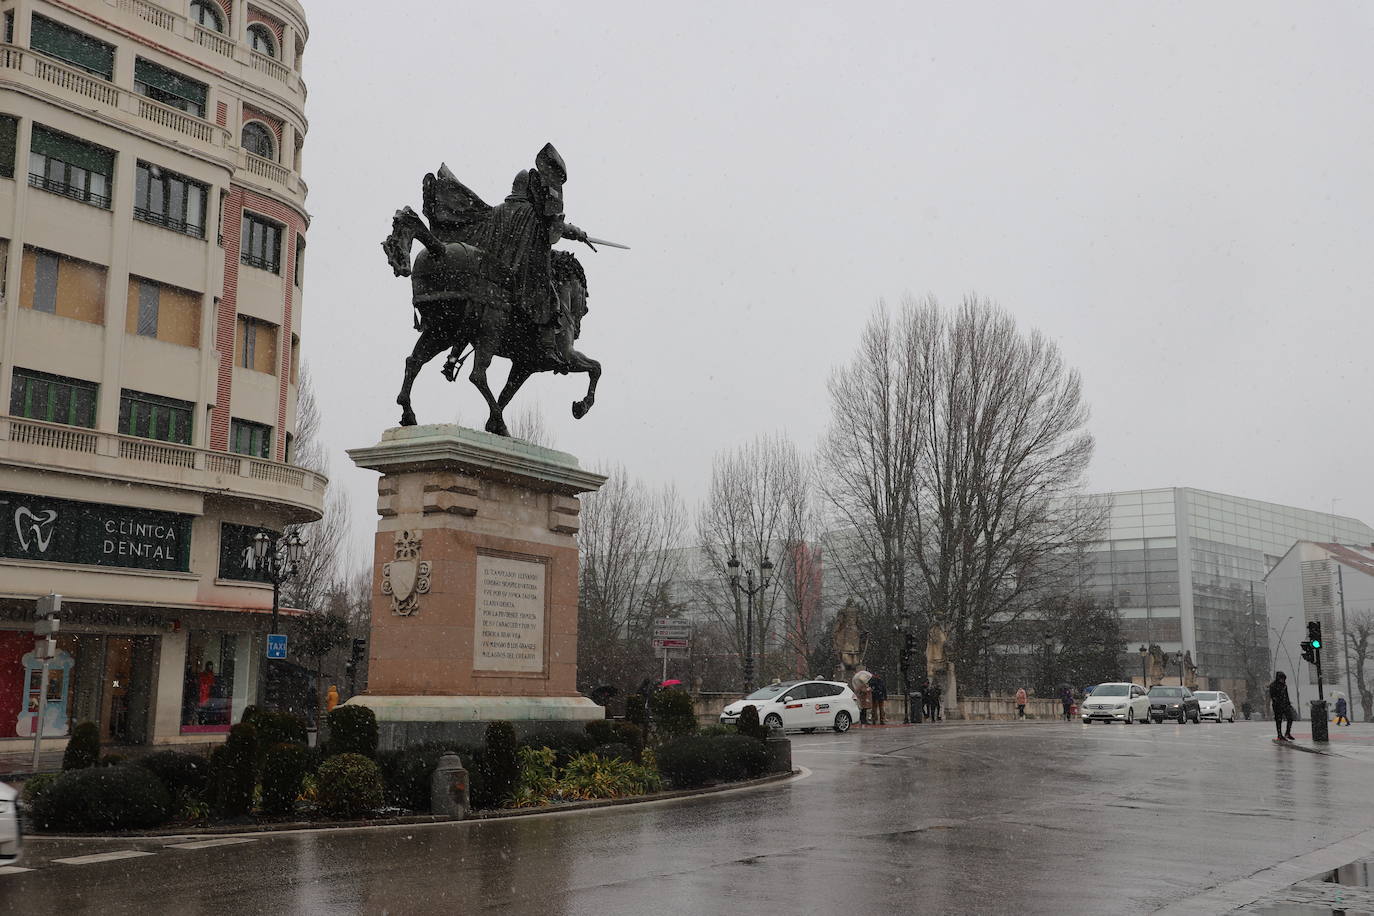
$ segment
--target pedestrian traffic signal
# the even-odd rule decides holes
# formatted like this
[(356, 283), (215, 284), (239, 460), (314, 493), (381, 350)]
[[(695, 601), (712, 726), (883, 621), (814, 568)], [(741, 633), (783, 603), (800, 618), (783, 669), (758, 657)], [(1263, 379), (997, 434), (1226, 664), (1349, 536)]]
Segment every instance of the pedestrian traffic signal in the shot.
[(1307, 621), (1307, 627), (1308, 639), (1313, 649), (1321, 649), (1321, 623), (1318, 621)]

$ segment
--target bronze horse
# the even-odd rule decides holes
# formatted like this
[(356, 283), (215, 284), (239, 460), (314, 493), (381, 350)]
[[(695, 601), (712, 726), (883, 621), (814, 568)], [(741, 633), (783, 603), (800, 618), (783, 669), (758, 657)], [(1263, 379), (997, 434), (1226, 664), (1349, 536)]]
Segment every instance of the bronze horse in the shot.
[[(421, 368), (444, 350), (452, 350), (443, 372), (450, 381), (455, 380), (466, 348), (471, 347), (470, 381), (482, 394), (490, 410), (485, 431), (508, 437), (503, 411), (527, 379), (536, 372), (587, 373), (590, 381), (584, 398), (572, 403), (573, 416), (580, 419), (593, 405), (602, 365), (571, 347), (580, 334), (582, 317), (587, 313), (587, 283), (581, 265), (570, 252), (552, 251), (553, 283), (557, 301), (554, 325), (539, 326), (517, 312), (507, 291), (482, 276), (483, 250), (464, 241), (441, 241), (408, 206), (395, 214), (392, 234), (382, 243), (396, 276), (410, 276), (419, 338), (406, 362), (403, 383), (396, 403), (402, 407), (401, 426), (417, 424), (411, 401), (411, 388)], [(486, 376), (493, 356), (508, 359), (512, 365), (500, 396), (493, 395)], [(411, 265), (409, 255), (413, 240), (425, 245)]]

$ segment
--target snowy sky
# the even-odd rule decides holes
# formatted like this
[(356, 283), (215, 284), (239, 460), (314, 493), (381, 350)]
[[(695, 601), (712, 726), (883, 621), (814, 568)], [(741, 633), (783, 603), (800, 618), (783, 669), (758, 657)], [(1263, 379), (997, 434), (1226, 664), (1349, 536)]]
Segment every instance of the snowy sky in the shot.
[[(590, 464), (616, 460), (651, 483), (674, 481), (691, 506), (703, 495), (713, 455), (763, 432), (783, 431), (809, 450), (827, 422), (826, 375), (850, 354), (875, 303), (932, 293), (950, 306), (970, 291), (994, 300), (1056, 340), (1084, 377), (1098, 448), (1089, 483), (1097, 490), (1186, 485), (1323, 510), (1374, 521), (1369, 399), (1374, 277), (1374, 56), (1374, 6), (1357, 3), (727, 3), (389, 3), (305, 0), (312, 31), (304, 66), (310, 90), (304, 176), (312, 191), (303, 345), (323, 406), (334, 480), (353, 496), (359, 546), (370, 542), (376, 474), (353, 468), (342, 450), (374, 443), (400, 416), (393, 402), (412, 341), (408, 282), (394, 278), (379, 247), (395, 208), (420, 205), (420, 178), (443, 162), (493, 204), (550, 139), (568, 161), (568, 219), (633, 251), (581, 252), (592, 296), (579, 347), (606, 367), (595, 408), (580, 422), (568, 414), (585, 378), (536, 376), (514, 404), (541, 409), (556, 445)], [(415, 386), (419, 422), (485, 421), (475, 388), (442, 380), (437, 359)]]

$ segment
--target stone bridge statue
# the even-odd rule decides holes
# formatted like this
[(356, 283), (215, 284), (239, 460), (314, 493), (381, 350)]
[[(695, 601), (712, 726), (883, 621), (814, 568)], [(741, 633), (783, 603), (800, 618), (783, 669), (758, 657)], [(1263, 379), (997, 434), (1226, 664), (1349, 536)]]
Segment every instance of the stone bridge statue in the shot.
[[(442, 373), (452, 382), (469, 354), (473, 360), (469, 379), (486, 400), (490, 414), (484, 429), (498, 435), (509, 435), (502, 413), (525, 381), (536, 372), (586, 373), (590, 379), (585, 396), (571, 405), (574, 417), (581, 418), (592, 407), (602, 366), (573, 347), (587, 310), (587, 278), (575, 255), (551, 247), (562, 239), (620, 248), (628, 247), (593, 238), (564, 219), (563, 188), (567, 178), (567, 166), (552, 144), (546, 144), (536, 157), (534, 167), (517, 173), (510, 193), (501, 204), (489, 205), (459, 181), (445, 165), (423, 178), (423, 219), (408, 206), (395, 213), (391, 233), (381, 245), (396, 276), (410, 276), (416, 327), (421, 334), (406, 362), (403, 383), (396, 402), (402, 407), (401, 426), (417, 423), (409, 395), (420, 369), (442, 351), (450, 351)], [(487, 370), (496, 355), (512, 363), (503, 391), (496, 397), (487, 383)], [(424, 247), (411, 263), (410, 252), (415, 240)]]
[(837, 656), (836, 680), (851, 683), (854, 674), (863, 667), (863, 657), (866, 646), (866, 637), (860, 627), (858, 607), (851, 598), (837, 614), (832, 628), (832, 645)]

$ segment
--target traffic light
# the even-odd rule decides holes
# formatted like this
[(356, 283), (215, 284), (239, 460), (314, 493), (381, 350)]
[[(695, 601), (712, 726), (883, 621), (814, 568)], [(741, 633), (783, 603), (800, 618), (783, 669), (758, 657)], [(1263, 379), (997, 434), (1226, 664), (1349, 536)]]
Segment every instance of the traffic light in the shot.
[(1307, 628), (1308, 640), (1313, 650), (1320, 650), (1321, 646), (1321, 622), (1313, 620), (1306, 623)]
[(1304, 641), (1300, 643), (1302, 659), (1312, 665), (1316, 665), (1316, 657), (1314, 647), (1312, 641)]

